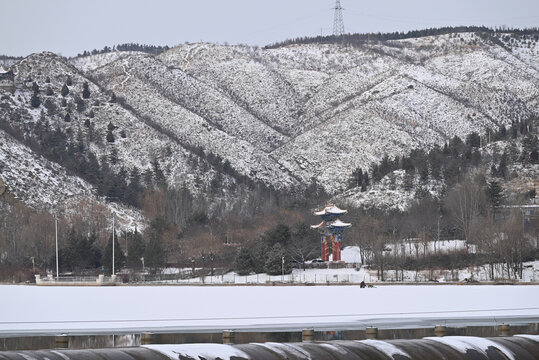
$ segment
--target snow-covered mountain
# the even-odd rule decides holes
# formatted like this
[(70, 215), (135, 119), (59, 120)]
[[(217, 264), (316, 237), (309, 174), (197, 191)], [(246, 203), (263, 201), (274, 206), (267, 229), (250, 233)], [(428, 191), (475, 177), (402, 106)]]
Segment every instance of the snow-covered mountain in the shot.
[[(68, 59), (50, 53), (34, 54), (12, 65), (15, 76), (16, 93), (1, 92), (0, 115), (4, 127), (20, 133), (16, 139), (1, 132), (0, 175), (17, 196), (30, 204), (46, 203), (46, 197), (35, 199), (38, 180), (29, 174), (37, 155), (19, 142), (30, 142), (38, 125), (61, 129), (74, 144), (78, 139), (98, 157), (114, 157), (114, 168), (137, 169), (142, 173), (157, 163), (172, 186), (186, 186), (195, 193), (203, 193), (210, 182), (217, 178), (225, 189), (248, 179), (281, 190), (300, 190), (315, 181), (332, 194), (343, 192), (350, 174), (357, 166), (367, 170), (372, 162), (378, 161), (386, 154), (390, 156), (402, 155), (417, 147), (428, 149), (457, 135), (463, 137), (472, 132), (497, 128), (512, 121), (537, 117), (539, 113), (539, 46), (535, 39), (506, 35), (501, 45), (475, 33), (461, 33), (379, 42), (357, 46), (306, 44), (267, 49), (245, 46), (230, 46), (202, 43), (181, 45), (157, 55), (134, 52), (115, 52)], [(92, 191), (90, 186), (73, 175), (61, 174), (53, 180), (43, 180), (47, 187), (60, 187), (74, 194)], [(31, 105), (34, 81), (39, 87), (40, 104), (36, 108)], [(62, 89), (69, 77), (69, 94), (62, 96)], [(208, 156), (233, 170), (225, 172)], [(89, 87), (90, 97), (82, 96), (85, 81)], [(114, 143), (105, 139), (110, 131), (114, 136)]]

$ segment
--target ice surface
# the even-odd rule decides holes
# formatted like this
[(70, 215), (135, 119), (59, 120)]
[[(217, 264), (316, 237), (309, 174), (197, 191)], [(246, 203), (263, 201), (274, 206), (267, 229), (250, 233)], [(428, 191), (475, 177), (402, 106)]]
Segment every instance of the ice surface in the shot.
[[(70, 287), (20, 286), (0, 285), (0, 316), (0, 333), (66, 333), (121, 331), (151, 331), (157, 329), (162, 332), (238, 329), (301, 329), (311, 327), (318, 329), (352, 328), (359, 329), (369, 326), (418, 327), (430, 327), (437, 323), (459, 324), (472, 322), (492, 324), (509, 318), (514, 324), (539, 320), (539, 308), (536, 301), (539, 297), (539, 286), (386, 286), (363, 290), (358, 286), (164, 286)], [(339, 306), (320, 310), (319, 299), (329, 298), (339, 299)]]

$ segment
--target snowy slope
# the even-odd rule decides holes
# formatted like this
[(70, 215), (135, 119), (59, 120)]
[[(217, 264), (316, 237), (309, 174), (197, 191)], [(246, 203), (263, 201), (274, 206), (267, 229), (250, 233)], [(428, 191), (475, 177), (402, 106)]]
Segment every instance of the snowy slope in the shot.
[[(100, 157), (116, 152), (119, 160), (116, 169), (137, 167), (141, 172), (150, 168), (151, 160), (157, 160), (170, 183), (179, 186), (183, 183), (196, 193), (202, 192), (216, 175), (216, 169), (206, 163), (204, 156), (211, 154), (227, 161), (238, 174), (278, 189), (295, 190), (306, 186), (314, 180), (332, 194), (344, 192), (349, 175), (357, 166), (367, 170), (371, 163), (385, 156), (401, 155), (417, 147), (428, 149), (457, 135), (463, 137), (471, 132), (497, 128), (512, 121), (533, 118), (539, 116), (539, 59), (537, 42), (508, 35), (498, 36), (505, 46), (471, 33), (461, 33), (402, 40), (371, 43), (359, 47), (315, 44), (287, 46), (273, 49), (207, 44), (184, 44), (155, 56), (133, 52), (117, 52), (67, 59), (50, 53), (34, 54), (14, 65), (17, 91), (14, 96), (3, 94), (0, 101), (0, 117), (28, 136), (40, 117), (74, 136), (80, 130), (86, 138), (89, 132), (83, 124), (90, 118), (97, 139), (86, 144)], [(345, 194), (352, 202), (384, 202), (388, 196), (373, 188), (375, 197), (364, 199), (354, 190)], [(41, 87), (42, 106), (35, 110), (29, 105), (34, 80)], [(84, 101), (84, 110), (77, 111), (75, 94), (80, 97), (83, 82), (89, 82), (91, 97)], [(60, 91), (68, 75), (74, 80), (64, 108)], [(105, 141), (109, 121), (116, 127), (114, 144)], [(57, 111), (47, 111), (42, 103), (47, 99), (56, 105)], [(225, 175), (222, 188), (234, 183), (235, 179)], [(118, 96), (118, 103), (109, 102), (112, 91)], [(50, 86), (54, 94), (50, 96), (42, 94)], [(68, 111), (72, 122), (62, 121)]]

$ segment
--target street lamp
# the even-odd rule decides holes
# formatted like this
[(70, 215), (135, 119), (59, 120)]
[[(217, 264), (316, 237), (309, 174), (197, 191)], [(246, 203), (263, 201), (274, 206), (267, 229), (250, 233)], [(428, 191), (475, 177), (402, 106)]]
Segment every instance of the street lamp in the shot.
[(282, 256), (282, 280), (284, 283), (284, 270), (285, 258), (286, 257)]
[(141, 257), (140, 259), (142, 263), (142, 271), (144, 274), (145, 268), (144, 261), (144, 257)]

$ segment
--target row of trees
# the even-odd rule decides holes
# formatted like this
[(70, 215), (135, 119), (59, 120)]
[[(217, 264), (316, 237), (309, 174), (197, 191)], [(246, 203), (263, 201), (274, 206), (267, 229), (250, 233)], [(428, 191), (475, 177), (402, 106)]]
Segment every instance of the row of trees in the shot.
[(382, 42), (392, 40), (398, 40), (449, 34), (470, 33), (475, 33), (484, 38), (492, 39), (496, 39), (506, 34), (511, 34), (518, 37), (529, 37), (535, 41), (539, 41), (539, 28), (535, 27), (522, 29), (493, 29), (482, 26), (459, 26), (455, 27), (449, 27), (431, 28), (420, 30), (414, 30), (406, 32), (380, 33), (352, 34), (345, 34), (342, 36), (332, 36), (302, 37), (283, 41), (266, 46), (266, 48), (276, 48), (296, 44), (308, 44), (317, 43), (326, 44), (341, 43), (354, 46), (359, 46), (371, 42)]
[[(491, 162), (491, 176), (500, 177), (505, 179), (509, 178), (508, 166), (516, 161), (526, 164), (534, 164), (539, 163), (539, 142), (534, 130), (533, 121), (514, 121), (509, 129), (502, 125), (497, 131), (487, 130), (482, 137), (476, 132), (467, 135), (464, 141), (456, 135), (442, 147), (435, 146), (428, 152), (422, 149), (414, 149), (406, 156), (391, 158), (386, 154), (379, 163), (372, 163), (369, 172), (359, 167), (353, 171), (348, 181), (348, 188), (361, 187), (361, 191), (366, 191), (371, 181), (375, 183), (379, 181), (390, 172), (400, 169), (405, 170), (409, 180), (418, 175), (421, 181), (445, 179), (447, 185), (454, 185), (461, 176), (470, 170), (484, 164), (485, 160)], [(484, 160), (479, 147), (492, 142), (503, 140), (515, 139), (522, 137), (522, 150), (518, 150), (514, 143), (500, 154), (496, 153)], [(405, 185), (409, 189), (413, 182), (409, 181)]]
[[(479, 172), (465, 176), (462, 181), (449, 191), (445, 197), (437, 199), (428, 196), (420, 200), (405, 212), (387, 212), (352, 210), (351, 215), (354, 226), (347, 234), (350, 244), (356, 244), (360, 246), (364, 262), (376, 267), (381, 280), (389, 267), (402, 275), (403, 270), (444, 269), (455, 269), (487, 263), (490, 267), (490, 276), (493, 280), (495, 276), (494, 269), (495, 264), (503, 264), (507, 278), (522, 277), (523, 262), (533, 260), (536, 256), (536, 223), (530, 227), (531, 232), (526, 233), (524, 217), (522, 211), (517, 208), (500, 208), (503, 198), (502, 186), (495, 180), (487, 181), (484, 173)], [(475, 246), (476, 252), (459, 251), (448, 254), (432, 254), (425, 250), (434, 242), (445, 239), (463, 239), (470, 246)], [(424, 250), (418, 252), (421, 256), (406, 254), (398, 250), (406, 244)]]
[[(58, 221), (59, 259), (60, 271), (80, 273), (100, 271), (110, 273), (112, 269), (112, 232), (111, 215), (106, 208), (92, 201), (84, 201), (77, 205), (82, 213), (62, 216)], [(55, 268), (55, 218), (47, 211), (37, 211), (15, 201), (11, 204), (4, 202), (0, 203), (0, 247), (2, 251), (0, 258), (0, 265), (5, 268), (31, 267), (33, 262), (37, 272)], [(155, 217), (143, 231), (116, 231), (114, 238), (115, 244), (115, 266), (117, 270), (126, 267), (139, 270), (143, 265), (141, 258), (144, 258), (144, 267), (155, 269), (165, 265), (166, 255), (163, 245), (163, 238), (170, 226), (164, 219)]]
[(292, 262), (305, 265), (305, 261), (315, 258), (319, 255), (320, 245), (316, 235), (304, 222), (300, 222), (291, 227), (284, 224), (279, 224), (275, 226), (241, 247), (236, 257), (234, 266), (237, 272), (241, 275), (245, 275), (251, 273), (266, 273), (270, 275), (280, 275), (283, 271), (286, 275), (292, 271)]
[(112, 46), (113, 47), (105, 46), (102, 50), (94, 49), (90, 51), (85, 51), (81, 54), (78, 54), (77, 57), (93, 55), (107, 53), (117, 51), (135, 51), (144, 52), (157, 55), (169, 49), (169, 46), (159, 46), (142, 44), (134, 43), (125, 43)]

